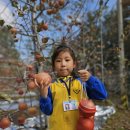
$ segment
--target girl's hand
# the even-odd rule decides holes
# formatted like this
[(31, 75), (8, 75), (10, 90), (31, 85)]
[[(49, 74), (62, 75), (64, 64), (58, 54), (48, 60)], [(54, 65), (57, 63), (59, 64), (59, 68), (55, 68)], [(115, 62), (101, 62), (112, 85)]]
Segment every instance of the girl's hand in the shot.
[(78, 72), (80, 77), (83, 82), (87, 81), (90, 77), (92, 75), (86, 70), (79, 70)]
[(41, 96), (45, 97), (46, 98), (48, 94), (48, 89), (52, 79), (51, 78), (51, 77), (48, 73), (44, 72), (40, 72), (42, 73), (35, 74), (34, 80), (37, 87), (39, 87), (40, 92)]
[(40, 94), (40, 95), (44, 97), (45, 98), (47, 98), (48, 93), (48, 89), (50, 85), (51, 84), (49, 79), (44, 82), (43, 81), (45, 80), (42, 80), (40, 84), (38, 84), (36, 78), (34, 81), (37, 86), (38, 88), (39, 86)]
[(50, 85), (43, 86), (43, 84), (41, 88), (40, 86), (40, 93), (42, 97), (47, 98), (48, 93), (48, 89)]

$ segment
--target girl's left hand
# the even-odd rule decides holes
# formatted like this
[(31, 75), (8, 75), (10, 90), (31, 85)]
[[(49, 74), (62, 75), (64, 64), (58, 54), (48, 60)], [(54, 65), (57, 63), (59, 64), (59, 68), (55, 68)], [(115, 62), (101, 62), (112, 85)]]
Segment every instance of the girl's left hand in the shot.
[(90, 77), (91, 76), (90, 72), (89, 72), (86, 70), (79, 70), (78, 72), (80, 77), (83, 82), (87, 81)]

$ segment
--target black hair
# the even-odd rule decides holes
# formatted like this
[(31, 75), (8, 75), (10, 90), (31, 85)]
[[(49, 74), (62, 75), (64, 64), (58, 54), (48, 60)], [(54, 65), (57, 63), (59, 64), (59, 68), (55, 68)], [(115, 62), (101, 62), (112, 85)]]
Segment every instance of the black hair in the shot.
[[(51, 58), (53, 71), (54, 69), (54, 63), (56, 59), (60, 52), (69, 52), (75, 64), (77, 64), (77, 62), (74, 51), (73, 50), (73, 49), (66, 45), (59, 45), (54, 51), (52, 57)], [(73, 69), (72, 74), (73, 77), (77, 77), (76, 74), (75, 69)]]

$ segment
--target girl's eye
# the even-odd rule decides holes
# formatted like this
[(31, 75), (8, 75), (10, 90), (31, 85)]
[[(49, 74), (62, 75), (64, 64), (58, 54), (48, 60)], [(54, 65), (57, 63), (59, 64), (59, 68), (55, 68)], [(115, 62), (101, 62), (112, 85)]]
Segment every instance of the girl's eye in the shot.
[(57, 59), (56, 62), (60, 62), (62, 61)]
[(70, 59), (66, 59), (67, 62), (71, 60)]

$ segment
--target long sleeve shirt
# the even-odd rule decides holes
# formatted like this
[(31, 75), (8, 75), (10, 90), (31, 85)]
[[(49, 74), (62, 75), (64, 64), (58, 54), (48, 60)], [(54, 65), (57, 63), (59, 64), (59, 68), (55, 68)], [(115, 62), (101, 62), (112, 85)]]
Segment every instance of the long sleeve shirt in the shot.
[[(99, 100), (103, 100), (107, 98), (107, 92), (103, 83), (97, 78), (93, 76), (91, 76), (84, 84), (86, 88), (88, 98), (93, 99)], [(51, 115), (53, 111), (53, 104), (54, 94), (51, 93), (55, 93), (57, 92), (52, 92), (51, 87), (51, 85), (48, 90), (48, 97), (46, 98), (41, 97), (40, 100), (40, 108), (43, 113), (47, 115)], [(80, 78), (78, 78), (74, 80), (78, 80), (80, 83), (81, 84), (73, 84), (73, 85), (77, 86), (75, 85), (79, 86), (77, 85), (82, 85), (81, 83), (81, 79)], [(57, 88), (59, 83), (60, 85), (59, 81), (58, 84), (56, 80), (55, 82), (53, 83), (57, 85)], [(58, 97), (61, 98), (63, 97)]]

